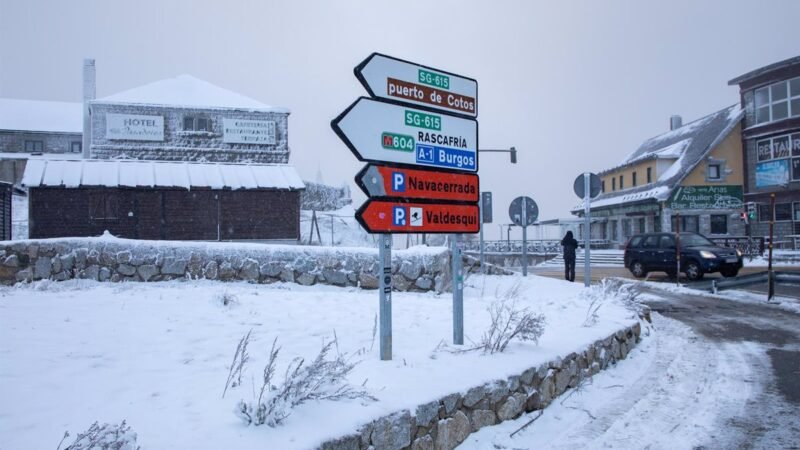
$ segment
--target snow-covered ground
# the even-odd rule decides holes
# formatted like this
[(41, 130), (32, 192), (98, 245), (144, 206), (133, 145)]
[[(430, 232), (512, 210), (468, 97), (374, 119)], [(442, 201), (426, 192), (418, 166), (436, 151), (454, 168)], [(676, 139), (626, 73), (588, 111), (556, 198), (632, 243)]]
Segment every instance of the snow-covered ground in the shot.
[[(413, 407), (454, 392), (514, 374), (573, 351), (636, 321), (634, 313), (610, 300), (599, 311), (599, 321), (591, 327), (583, 326), (590, 301), (580, 296), (583, 286), (540, 277), (472, 277), (465, 282), (465, 326), (467, 342), (477, 341), (489, 325), (488, 304), (519, 282), (518, 305), (546, 315), (547, 328), (539, 343), (512, 343), (504, 354), (452, 353), (440, 348), (452, 339), (452, 295), (397, 293), (393, 295), (393, 361), (379, 361), (379, 339), (373, 334), (378, 306), (376, 291), (318, 286), (306, 287), (290, 284), (259, 285), (208, 281), (116, 284), (71, 280), (0, 288), (0, 449), (55, 448), (66, 429), (74, 436), (95, 421), (117, 423), (125, 419), (139, 437), (139, 444), (146, 449), (179, 448), (267, 448), (286, 449), (315, 447), (324, 440), (354, 431), (358, 425), (397, 410)], [(361, 361), (350, 375), (350, 383), (365, 386), (378, 402), (355, 400), (303, 404), (278, 428), (245, 426), (232, 412), (239, 399), (252, 400), (275, 337), (282, 348), (276, 373), (280, 382), (288, 362), (295, 357), (313, 358), (336, 333), (339, 351)], [(222, 395), (236, 344), (251, 329), (250, 359), (241, 385)], [(219, 298), (225, 293), (236, 301), (225, 307)]]
[(541, 413), (535, 412), (524, 415), (516, 420), (485, 428), (472, 435), (458, 448), (463, 450), (554, 448), (648, 448), (659, 449), (730, 448), (736, 444), (736, 431), (730, 431), (730, 417), (747, 415), (747, 400), (761, 388), (757, 385), (751, 358), (759, 352), (756, 345), (736, 345), (714, 343), (698, 337), (686, 325), (653, 313), (653, 325), (643, 329), (643, 335), (651, 334), (613, 369), (597, 374), (587, 383), (557, 399), (529, 426), (512, 437), (509, 436)]

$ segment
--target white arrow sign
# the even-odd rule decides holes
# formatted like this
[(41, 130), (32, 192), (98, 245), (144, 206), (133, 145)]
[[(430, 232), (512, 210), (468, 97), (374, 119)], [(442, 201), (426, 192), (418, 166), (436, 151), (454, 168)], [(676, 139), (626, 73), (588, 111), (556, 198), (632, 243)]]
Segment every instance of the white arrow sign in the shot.
[(477, 146), (478, 142), (478, 126), (475, 120), (457, 117), (444, 114), (438, 114), (361, 97), (331, 123), (332, 128), (358, 158), (363, 161), (384, 162), (426, 166), (472, 172), (477, 172), (478, 168)]
[(440, 70), (423, 66), (377, 53), (373, 53), (355, 69), (355, 75), (372, 96), (424, 106), (471, 117), (477, 117), (477, 80), (453, 74)]

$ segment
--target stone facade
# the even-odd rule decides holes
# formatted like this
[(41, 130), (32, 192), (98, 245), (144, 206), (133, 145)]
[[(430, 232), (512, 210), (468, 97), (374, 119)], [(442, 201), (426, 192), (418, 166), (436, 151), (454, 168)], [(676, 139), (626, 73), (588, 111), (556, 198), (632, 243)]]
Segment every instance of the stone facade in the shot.
[(80, 145), (78, 145), (77, 151), (73, 151), (73, 144), (81, 144), (82, 133), (44, 132), (16, 131), (0, 130), (0, 152), (7, 153), (23, 153), (30, 154), (31, 150), (26, 150), (26, 141), (37, 142), (42, 142), (41, 153), (56, 154), (73, 153), (80, 156)]
[(599, 372), (625, 358), (640, 340), (641, 328), (638, 323), (622, 329), (603, 339), (596, 341), (578, 353), (572, 353), (505, 379), (472, 388), (464, 392), (453, 393), (416, 407), (414, 411), (405, 410), (393, 413), (364, 425), (352, 434), (325, 442), (319, 448), (325, 450), (411, 450), (434, 449), (451, 450), (466, 440), (469, 434), (487, 426), (516, 418), (524, 413), (543, 409), (559, 396)]
[[(226, 108), (188, 108), (141, 104), (119, 104), (96, 101), (92, 103), (92, 118), (91, 158), (104, 159), (123, 157), (152, 160), (274, 163), (287, 164), (289, 159), (288, 134), (288, 113), (255, 111)], [(108, 113), (119, 114), (163, 117), (164, 125), (163, 140), (155, 141), (110, 139), (106, 136), (106, 117)], [(275, 122), (275, 145), (259, 144), (225, 143), (223, 135), (223, 119), (243, 119)], [(196, 117), (206, 119), (210, 122), (210, 131), (185, 131), (184, 126), (185, 117)]]
[[(77, 278), (116, 282), (146, 282), (172, 280), (205, 279), (225, 281), (245, 281), (255, 283), (292, 282), (304, 285), (323, 284), (377, 289), (379, 268), (377, 250), (365, 249), (342, 251), (332, 248), (220, 243), (205, 243), (199, 244), (141, 241), (102, 237), (96, 238), (54, 239), (21, 241), (0, 245), (0, 283), (7, 284), (46, 279), (60, 281)], [(425, 251), (399, 250), (393, 252), (392, 272), (394, 290), (402, 291), (446, 291), (450, 285), (450, 256), (446, 249), (431, 248)], [(505, 270), (489, 266), (489, 273), (507, 274)], [(475, 268), (475, 261), (465, 261), (465, 268)]]

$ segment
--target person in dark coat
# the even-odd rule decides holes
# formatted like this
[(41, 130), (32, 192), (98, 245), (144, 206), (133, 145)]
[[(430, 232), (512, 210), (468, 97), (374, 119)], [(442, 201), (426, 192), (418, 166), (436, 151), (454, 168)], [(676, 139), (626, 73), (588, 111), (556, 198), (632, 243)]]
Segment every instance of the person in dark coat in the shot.
[(575, 276), (576, 250), (578, 247), (578, 241), (574, 239), (572, 231), (567, 231), (565, 236), (560, 243), (563, 247), (563, 257), (565, 265), (565, 278), (567, 281), (574, 282)]

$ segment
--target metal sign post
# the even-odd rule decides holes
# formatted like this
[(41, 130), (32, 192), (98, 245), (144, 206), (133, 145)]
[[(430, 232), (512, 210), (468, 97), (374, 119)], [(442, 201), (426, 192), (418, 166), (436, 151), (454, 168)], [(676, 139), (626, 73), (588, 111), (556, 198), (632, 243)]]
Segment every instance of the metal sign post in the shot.
[(492, 222), (492, 192), (482, 192), (481, 197), (480, 206), (481, 226), (479, 240), (480, 238), (480, 259), (481, 273), (484, 274), (486, 273), (485, 267), (484, 246), (483, 224), (490, 223)]
[(451, 252), (452, 264), (452, 280), (453, 302), (453, 345), (463, 345), (464, 341), (463, 294), (463, 282), (462, 259), (461, 250), (459, 246), (460, 234), (452, 234), (452, 248)]
[(575, 193), (578, 197), (583, 199), (584, 205), (584, 283), (585, 287), (589, 287), (591, 283), (590, 249), (591, 227), (591, 199), (599, 195), (601, 191), (601, 180), (596, 174), (585, 172), (577, 177), (572, 185)]
[(525, 196), (514, 198), (509, 208), (509, 216), (513, 223), (522, 227), (523, 238), (522, 251), (522, 266), (523, 276), (527, 276), (527, 226), (532, 225), (538, 218), (538, 206), (534, 200)]
[(381, 360), (392, 360), (392, 300), (391, 296), (392, 284), (392, 269), (391, 264), (392, 238), (392, 234), (381, 234), (379, 246), (379, 259), (381, 263), (379, 289), (380, 343), (380, 356)]
[(591, 283), (590, 254), (590, 236), (591, 232), (590, 205), (591, 194), (590, 191), (590, 173), (583, 173), (584, 181), (584, 248), (584, 286), (589, 287)]

